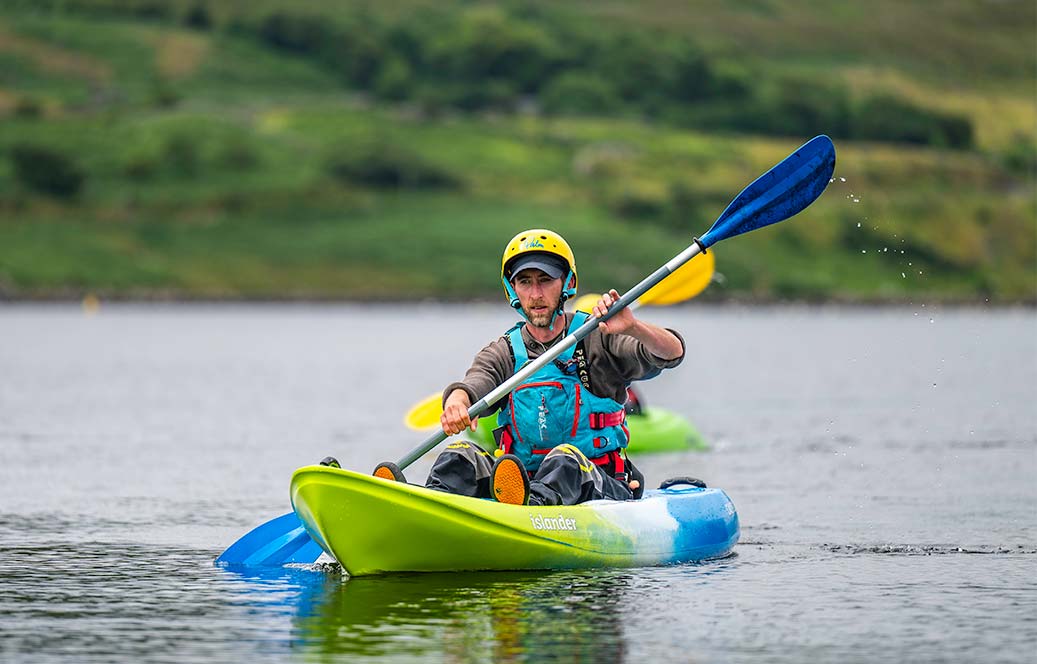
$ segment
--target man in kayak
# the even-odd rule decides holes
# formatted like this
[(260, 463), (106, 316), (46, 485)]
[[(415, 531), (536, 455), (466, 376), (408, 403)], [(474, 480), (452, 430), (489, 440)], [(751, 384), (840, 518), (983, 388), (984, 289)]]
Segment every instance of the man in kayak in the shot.
[[(677, 333), (637, 319), (627, 307), (500, 400), (489, 412), (499, 409), (496, 454), (491, 455), (472, 442), (459, 441), (449, 444), (435, 461), (425, 486), (455, 494), (494, 499), (505, 503), (540, 505), (568, 505), (601, 498), (624, 500), (640, 497), (642, 477), (624, 456), (628, 440), (624, 404), (629, 382), (654, 377), (664, 369), (679, 365), (684, 356), (684, 341)], [(578, 279), (573, 251), (561, 236), (550, 230), (533, 229), (517, 234), (506, 246), (502, 259), (501, 278), (508, 302), (526, 318), (476, 355), (463, 380), (446, 386), (441, 424), (445, 433), (452, 436), (478, 424), (469, 418), (468, 408), (585, 322), (591, 314), (563, 312), (564, 303), (576, 295)], [(601, 296), (591, 315), (601, 317), (620, 297), (613, 289)], [(375, 475), (403, 480), (402, 473), (390, 462), (378, 466)]]

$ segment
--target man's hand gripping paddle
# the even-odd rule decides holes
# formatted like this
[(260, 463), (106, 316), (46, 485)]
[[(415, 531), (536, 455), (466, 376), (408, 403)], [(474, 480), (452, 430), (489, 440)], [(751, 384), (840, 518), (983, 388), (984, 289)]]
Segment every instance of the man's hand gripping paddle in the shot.
[[(590, 334), (599, 325), (636, 301), (694, 257), (720, 241), (788, 219), (806, 208), (820, 196), (830, 182), (835, 166), (835, 151), (833, 143), (826, 135), (813, 138), (746, 187), (730, 204), (705, 234), (622, 296), (599, 318), (592, 318), (469, 408), (469, 417), (474, 419), (566, 350)], [(314, 562), (320, 553), (293, 512), (261, 525), (241, 538), (216, 559), (216, 563), (232, 565), (278, 565), (288, 562)], [(405, 468), (446, 439), (447, 435), (441, 429), (397, 462), (400, 469)]]

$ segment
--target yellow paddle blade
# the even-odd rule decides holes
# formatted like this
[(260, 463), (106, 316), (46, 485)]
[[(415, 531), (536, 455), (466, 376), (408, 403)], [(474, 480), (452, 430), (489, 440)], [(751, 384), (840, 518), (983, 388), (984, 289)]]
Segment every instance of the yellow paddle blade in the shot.
[(442, 393), (435, 393), (421, 401), (411, 408), (405, 415), (404, 422), (407, 427), (413, 430), (421, 431), (433, 428), (440, 425), (440, 418), (442, 414)]
[(578, 297), (573, 303), (573, 309), (576, 311), (581, 311), (589, 314), (593, 312), (593, 308), (602, 295), (594, 293), (589, 293)]
[(674, 304), (691, 299), (699, 294), (708, 286), (712, 279), (715, 267), (715, 258), (713, 250), (694, 257), (675, 271), (665, 279), (646, 292), (639, 300), (642, 305), (661, 306)]
[[(661, 282), (646, 292), (638, 301), (641, 305), (654, 306), (662, 306), (674, 304), (691, 299), (699, 294), (711, 283), (715, 268), (715, 253), (711, 251), (696, 256), (683, 265)], [(591, 313), (601, 294), (590, 293), (578, 297), (573, 303), (574, 310)]]

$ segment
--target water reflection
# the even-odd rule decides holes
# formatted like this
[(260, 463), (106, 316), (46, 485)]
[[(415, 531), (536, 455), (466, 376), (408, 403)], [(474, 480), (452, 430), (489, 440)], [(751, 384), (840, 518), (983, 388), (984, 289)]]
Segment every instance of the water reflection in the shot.
[(416, 659), (519, 661), (534, 653), (538, 660), (556, 659), (622, 662), (628, 650), (621, 624), (623, 598), (633, 579), (629, 571), (609, 570), (563, 572), (512, 572), (397, 575), (351, 579), (342, 575), (337, 565), (326, 565), (310, 569), (290, 568), (230, 572), (239, 576), (255, 603), (279, 614), (278, 603), (289, 602), (294, 605), (291, 649), (309, 654)]

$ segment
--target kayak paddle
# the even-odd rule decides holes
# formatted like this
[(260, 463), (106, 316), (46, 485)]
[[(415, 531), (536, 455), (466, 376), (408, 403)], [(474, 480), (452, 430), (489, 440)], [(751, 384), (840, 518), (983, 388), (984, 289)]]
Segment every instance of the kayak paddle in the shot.
[[(810, 140), (750, 184), (733, 200), (706, 233), (669, 261), (624, 294), (601, 317), (593, 317), (474, 404), (468, 410), (469, 418), (474, 419), (553, 360), (642, 296), (694, 257), (719, 241), (788, 219), (803, 210), (819, 197), (829, 183), (835, 167), (835, 148), (829, 136), (821, 135)], [(447, 438), (448, 434), (440, 429), (396, 463), (400, 469), (404, 469)]]
[[(828, 185), (834, 170), (836, 157), (833, 143), (827, 136), (821, 135), (810, 140), (750, 184), (734, 199), (704, 235), (620, 297), (603, 316), (589, 320), (469, 408), (469, 417), (473, 419), (483, 414), (489, 407), (571, 347), (675, 272), (694, 257), (720, 241), (783, 221), (799, 213), (817, 199)], [(225, 564), (274, 565), (286, 562), (314, 562), (321, 552), (308, 547), (312, 542), (303, 528), (301, 533), (293, 526), (302, 524), (293, 511), (257, 527), (225, 551), (215, 562)], [(407, 467), (448, 437), (440, 428), (436, 433), (406, 455), (397, 464), (400, 469)], [(312, 559), (304, 560), (312, 552)]]

